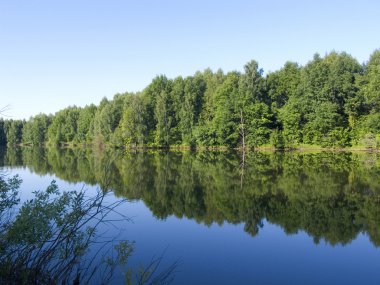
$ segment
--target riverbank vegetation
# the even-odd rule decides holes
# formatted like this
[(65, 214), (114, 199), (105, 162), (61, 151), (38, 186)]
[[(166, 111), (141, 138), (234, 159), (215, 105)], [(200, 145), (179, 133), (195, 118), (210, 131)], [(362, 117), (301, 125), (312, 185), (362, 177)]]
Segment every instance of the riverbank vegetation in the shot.
[(27, 120), (0, 120), (0, 144), (17, 145), (87, 145), (121, 147), (199, 147), (256, 148), (260, 147), (293, 148), (309, 146), (335, 148), (343, 148), (352, 147), (374, 149), (380, 147), (380, 50), (375, 50), (366, 63), (361, 64), (347, 53), (332, 52), (322, 57), (317, 54), (304, 67), (292, 62), (287, 62), (280, 70), (264, 75), (257, 62), (253, 60), (244, 66), (244, 73), (236, 71), (225, 73), (221, 70), (214, 72), (208, 69), (202, 72), (197, 72), (192, 76), (170, 79), (163, 75), (156, 76), (142, 92), (116, 94), (112, 100), (104, 98), (98, 106), (90, 105), (83, 107), (72, 106), (59, 111), (53, 115), (39, 114)]
[[(109, 191), (99, 189), (95, 191), (76, 190), (70, 191), (61, 191), (53, 180), (46, 190), (39, 190), (32, 192), (32, 199), (21, 202), (20, 186), (22, 182), (19, 176), (8, 177), (0, 170), (0, 284), (108, 284), (116, 278), (121, 278), (125, 284), (169, 284), (173, 280), (179, 261), (174, 262), (166, 268), (162, 268), (161, 263), (163, 255), (154, 258), (145, 265), (140, 265), (138, 269), (133, 268), (127, 264), (135, 248), (135, 242), (119, 238), (120, 234), (109, 235), (116, 226), (131, 220), (119, 212), (121, 206), (125, 205), (126, 199), (111, 200)], [(103, 165), (103, 171), (107, 172), (107, 166)]]

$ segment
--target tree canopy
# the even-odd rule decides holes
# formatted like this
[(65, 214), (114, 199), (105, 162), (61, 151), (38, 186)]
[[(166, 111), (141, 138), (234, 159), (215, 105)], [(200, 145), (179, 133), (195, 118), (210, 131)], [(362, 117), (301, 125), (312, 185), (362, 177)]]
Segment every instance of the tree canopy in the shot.
[(168, 147), (172, 146), (201, 147), (253, 148), (265, 146), (273, 146), (279, 148), (290, 148), (308, 145), (339, 148), (353, 146), (376, 148), (380, 146), (380, 50), (375, 50), (367, 62), (361, 65), (355, 58), (344, 52), (339, 53), (334, 51), (322, 56), (315, 54), (312, 60), (303, 66), (293, 62), (286, 62), (281, 69), (264, 75), (263, 70), (255, 60), (248, 62), (242, 72), (236, 71), (225, 73), (221, 70), (214, 72), (208, 69), (190, 76), (171, 79), (163, 75), (156, 76), (142, 92), (117, 94), (111, 99), (104, 98), (98, 106), (90, 105), (82, 108), (74, 106), (68, 107), (52, 115), (40, 114), (27, 120), (0, 120), (0, 144), (16, 145), (20, 144), (29, 145), (91, 145), (121, 147)]

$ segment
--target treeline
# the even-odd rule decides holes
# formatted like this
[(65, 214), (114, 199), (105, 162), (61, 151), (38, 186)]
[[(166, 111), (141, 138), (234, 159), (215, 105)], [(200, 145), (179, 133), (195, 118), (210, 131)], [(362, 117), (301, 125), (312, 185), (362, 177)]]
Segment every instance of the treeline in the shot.
[(306, 145), (312, 145), (324, 147), (339, 147), (359, 146), (369, 148), (380, 148), (380, 50), (376, 50), (364, 65), (346, 53), (332, 52), (323, 57), (316, 54), (313, 59), (304, 66), (300, 66), (296, 63), (288, 62), (280, 70), (263, 75), (263, 71), (255, 60), (246, 64), (242, 73), (234, 71), (226, 74), (219, 70), (215, 73), (209, 69), (184, 78), (169, 79), (163, 75), (157, 76), (142, 92), (118, 94), (111, 100), (103, 99), (98, 106), (90, 105), (83, 108), (69, 107), (51, 115), (40, 114), (27, 120), (0, 120), (0, 144), (17, 145), (107, 145), (117, 147), (135, 147), (140, 146), (165, 147), (169, 146), (251, 148), (263, 146), (273, 146), (277, 148), (291, 148)]

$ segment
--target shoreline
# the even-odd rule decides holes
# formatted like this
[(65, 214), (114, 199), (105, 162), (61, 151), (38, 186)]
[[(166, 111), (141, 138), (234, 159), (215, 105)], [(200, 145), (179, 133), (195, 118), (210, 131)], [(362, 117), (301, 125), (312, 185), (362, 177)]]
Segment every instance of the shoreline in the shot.
[(311, 152), (315, 151), (320, 152), (357, 152), (376, 153), (380, 153), (380, 149), (373, 149), (362, 147), (336, 148), (327, 148), (315, 146), (304, 146), (284, 148), (276, 148), (272, 146), (263, 146), (251, 148), (231, 148), (224, 146), (216, 146), (210, 147), (200, 146), (196, 147), (184, 146), (172, 146), (166, 147), (152, 146), (130, 147), (111, 146), (109, 145), (101, 146), (101, 147), (88, 144), (66, 144), (59, 146), (44, 145), (40, 146), (35, 146), (29, 145), (19, 144), (14, 146), (1, 145), (0, 148), (25, 148), (23, 147), (32, 148), (47, 148), (70, 149), (95, 149), (97, 150), (116, 149), (128, 151), (187, 151), (200, 152), (211, 151), (209, 152), (218, 151), (228, 151), (251, 152), (259, 151), (260, 152), (266, 151), (271, 152)]

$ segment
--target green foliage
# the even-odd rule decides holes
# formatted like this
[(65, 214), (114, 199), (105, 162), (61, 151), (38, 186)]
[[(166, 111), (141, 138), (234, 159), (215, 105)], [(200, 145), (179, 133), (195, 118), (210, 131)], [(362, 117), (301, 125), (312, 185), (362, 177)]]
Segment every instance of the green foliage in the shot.
[(302, 142), (302, 125), (304, 120), (301, 112), (301, 106), (296, 98), (291, 98), (284, 107), (280, 109), (278, 115), (279, 121), (283, 127), (283, 134), (286, 146), (291, 147), (295, 147)]
[(124, 104), (124, 96), (120, 94), (117, 94), (112, 101), (108, 101), (105, 97), (102, 101), (94, 116), (92, 132), (94, 142), (98, 145), (103, 145), (110, 142), (112, 138), (114, 132), (118, 127), (123, 114)]
[(244, 68), (245, 73), (241, 77), (240, 91), (243, 95), (241, 97), (244, 105), (254, 102), (262, 102), (269, 103), (267, 95), (264, 90), (264, 80), (262, 76), (263, 72), (263, 69), (259, 69), (258, 61), (252, 60), (245, 65)]
[(282, 132), (277, 129), (276, 129), (271, 133), (270, 138), (270, 144), (274, 146), (277, 149), (284, 149), (285, 147), (285, 142), (283, 137)]
[(6, 215), (9, 209), (11, 209), (18, 204), (20, 200), (18, 196), (18, 190), (20, 185), (22, 181), (17, 175), (11, 178), (6, 179), (3, 174), (0, 174), (0, 213), (1, 223), (6, 227), (8, 227), (10, 222), (10, 217)]
[(7, 139), (5, 129), (5, 123), (3, 119), (0, 119), (0, 146), (5, 146), (7, 143)]
[(336, 124), (340, 125), (339, 122), (340, 117), (338, 113), (337, 114), (338, 105), (331, 102), (322, 102), (319, 104), (315, 105), (312, 112), (308, 114), (305, 114), (305, 118), (307, 121), (304, 126), (303, 131), (303, 142), (313, 144), (320, 144), (324, 141), (325, 137), (336, 125)]
[(300, 75), (301, 69), (297, 63), (287, 62), (281, 70), (269, 74), (266, 79), (266, 85), (267, 91), (272, 103), (273, 108), (278, 109), (282, 108), (286, 103), (289, 99), (296, 96), (298, 87), (300, 83)]
[(156, 129), (156, 136), (155, 141), (157, 145), (162, 146), (170, 146), (172, 137), (171, 133), (173, 121), (174, 114), (172, 110), (172, 103), (170, 98), (170, 94), (165, 91), (163, 91), (157, 96), (156, 100), (155, 113), (155, 117), (157, 122)]
[(367, 133), (360, 139), (359, 143), (368, 149), (379, 149), (380, 147), (380, 134)]
[(380, 50), (376, 50), (370, 57), (369, 61), (366, 66), (365, 71), (365, 78), (367, 82), (363, 89), (364, 95), (369, 108), (376, 111), (380, 111)]
[(1, 173), (0, 178), (0, 284), (55, 284), (61, 282), (69, 284), (91, 284), (95, 282), (101, 284), (108, 284), (112, 278), (116, 268), (120, 267), (131, 284), (168, 284), (174, 277), (178, 261), (163, 269), (159, 269), (163, 256), (154, 259), (140, 272), (134, 272), (133, 268), (126, 267), (134, 249), (135, 242), (106, 237), (109, 230), (110, 221), (107, 217), (112, 214), (115, 223), (115, 215), (120, 215), (120, 222), (124, 224), (128, 219), (118, 212), (118, 207), (124, 204), (125, 198), (114, 201), (107, 201), (107, 191), (96, 191), (92, 193), (80, 191), (61, 192), (54, 180), (45, 190), (33, 192), (33, 198), (21, 203), (17, 192), (22, 181), (17, 176), (7, 179)]
[(263, 70), (254, 59), (244, 66), (244, 72), (230, 72), (225, 74), (220, 69), (215, 73), (209, 69), (184, 78), (178, 77), (172, 80), (163, 75), (156, 76), (148, 86), (140, 93), (116, 94), (112, 100), (104, 98), (98, 106), (92, 105), (83, 108), (69, 107), (58, 112), (53, 116), (38, 115), (26, 122), (10, 120), (0, 122), (0, 143), (4, 144), (4, 136), (7, 145), (27, 144), (42, 145), (46, 142), (52, 145), (88, 144), (114, 147), (135, 146), (167, 147), (174, 146), (201, 147), (255, 148), (269, 143), (271, 134), (277, 130), (281, 131), (285, 148), (295, 148), (307, 144), (322, 147), (344, 147), (358, 145), (367, 133), (380, 134), (379, 118), (380, 104), (380, 51), (376, 50), (365, 65), (361, 65), (351, 56), (344, 52), (330, 52), (323, 57), (317, 54), (304, 67), (292, 62), (286, 62), (282, 68), (263, 77)]
[(323, 135), (323, 139), (320, 143), (322, 147), (329, 147), (342, 148), (351, 146), (351, 140), (350, 133), (349, 129), (345, 129), (342, 127), (336, 127), (324, 136)]
[(49, 143), (53, 145), (68, 144), (72, 142), (77, 141), (78, 131), (78, 122), (80, 115), (80, 109), (74, 106), (75, 107), (69, 107), (58, 112), (54, 116), (48, 130), (48, 139)]
[(77, 139), (79, 143), (83, 143), (90, 142), (92, 138), (90, 131), (93, 120), (94, 119), (97, 108), (95, 105), (91, 104), (91, 105), (85, 107), (79, 111), (79, 115), (77, 123)]
[(147, 137), (146, 114), (146, 108), (140, 96), (131, 95), (126, 98), (126, 105), (121, 122), (120, 121), (123, 139), (126, 145), (138, 145), (143, 146), (147, 141)]
[(230, 72), (232, 73), (227, 74), (226, 78), (221, 86), (217, 89), (215, 97), (215, 112), (212, 124), (213, 124), (212, 130), (215, 130), (216, 143), (220, 146), (227, 146), (236, 147), (238, 143), (239, 137), (238, 127), (237, 120), (238, 120), (237, 113), (235, 113), (234, 103), (234, 99), (238, 98), (239, 94), (239, 74), (235, 72)]
[[(65, 142), (64, 136), (63, 133), (64, 131), (63, 126), (65, 122), (65, 118), (64, 111), (59, 111), (61, 112), (57, 112), (53, 118), (52, 122), (48, 129), (48, 143), (52, 145), (57, 146), (64, 142)], [(31, 139), (31, 135), (29, 135), (29, 131), (28, 130), (28, 135), (25, 136), (25, 140)]]
[(271, 132), (272, 120), (272, 115), (270, 109), (268, 105), (264, 103), (256, 103), (248, 107), (246, 111), (246, 119), (248, 132), (247, 139), (248, 144), (255, 147), (260, 146), (269, 142), (269, 137)]
[[(146, 108), (146, 120), (147, 126), (146, 124), (148, 135), (148, 143), (154, 143), (157, 139), (160, 139), (160, 135), (156, 136), (156, 130), (158, 122), (157, 119), (161, 120), (166, 116), (160, 117), (161, 114), (157, 114), (156, 102), (157, 104), (157, 98), (163, 94), (169, 94), (171, 91), (171, 87), (172, 83), (165, 75), (160, 75), (153, 79), (151, 83), (146, 87), (142, 93), (142, 99)], [(163, 124), (160, 120), (159, 127), (163, 125)], [(170, 109), (165, 111), (171, 110)]]
[[(116, 195), (125, 197), (129, 200), (142, 199), (156, 217), (164, 219), (170, 216), (185, 217), (207, 225), (226, 222), (234, 224), (244, 224), (244, 230), (253, 236), (259, 232), (264, 220), (280, 226), (287, 234), (304, 231), (314, 238), (315, 242), (323, 240), (331, 244), (347, 244), (361, 233), (367, 234), (375, 246), (380, 246), (380, 157), (378, 153), (318, 152), (246, 152), (244, 158), (244, 173), (241, 166), (242, 152), (156, 152), (136, 151), (124, 153), (106, 151), (96, 152), (80, 149), (44, 149), (37, 151), (30, 148), (25, 148), (18, 152), (9, 148), (4, 158), (7, 165), (23, 165), (33, 169), (38, 174), (53, 173), (62, 179), (72, 182), (83, 181), (90, 184), (98, 184), (113, 189)], [(274, 131), (279, 141), (281, 131)], [(42, 218), (45, 212), (41, 211)], [(273, 132), (271, 138), (275, 138)]]
[(189, 77), (185, 79), (184, 84), (184, 95), (180, 110), (179, 111), (179, 130), (181, 134), (182, 139), (182, 143), (189, 146), (193, 146), (195, 142), (194, 132), (194, 128), (198, 121), (202, 108), (202, 101), (206, 87), (202, 75), (199, 73), (193, 77)]
[(215, 116), (216, 108), (216, 99), (217, 91), (221, 86), (226, 78), (221, 69), (217, 73), (213, 73), (210, 69), (206, 69), (202, 75), (206, 85), (206, 88), (203, 97), (203, 103), (197, 126), (195, 126), (194, 131), (194, 137), (198, 145), (205, 146), (213, 146), (217, 145), (217, 139), (215, 129), (213, 122)]
[(18, 120), (6, 120), (4, 123), (4, 127), (7, 144), (7, 145), (12, 146), (18, 145), (21, 144), (22, 140), (22, 132), (24, 124), (24, 121)]
[(51, 123), (51, 118), (43, 114), (40, 114), (36, 116), (29, 119), (24, 125), (22, 137), (22, 140), (23, 144), (27, 145), (42, 146), (48, 139), (48, 128)]

